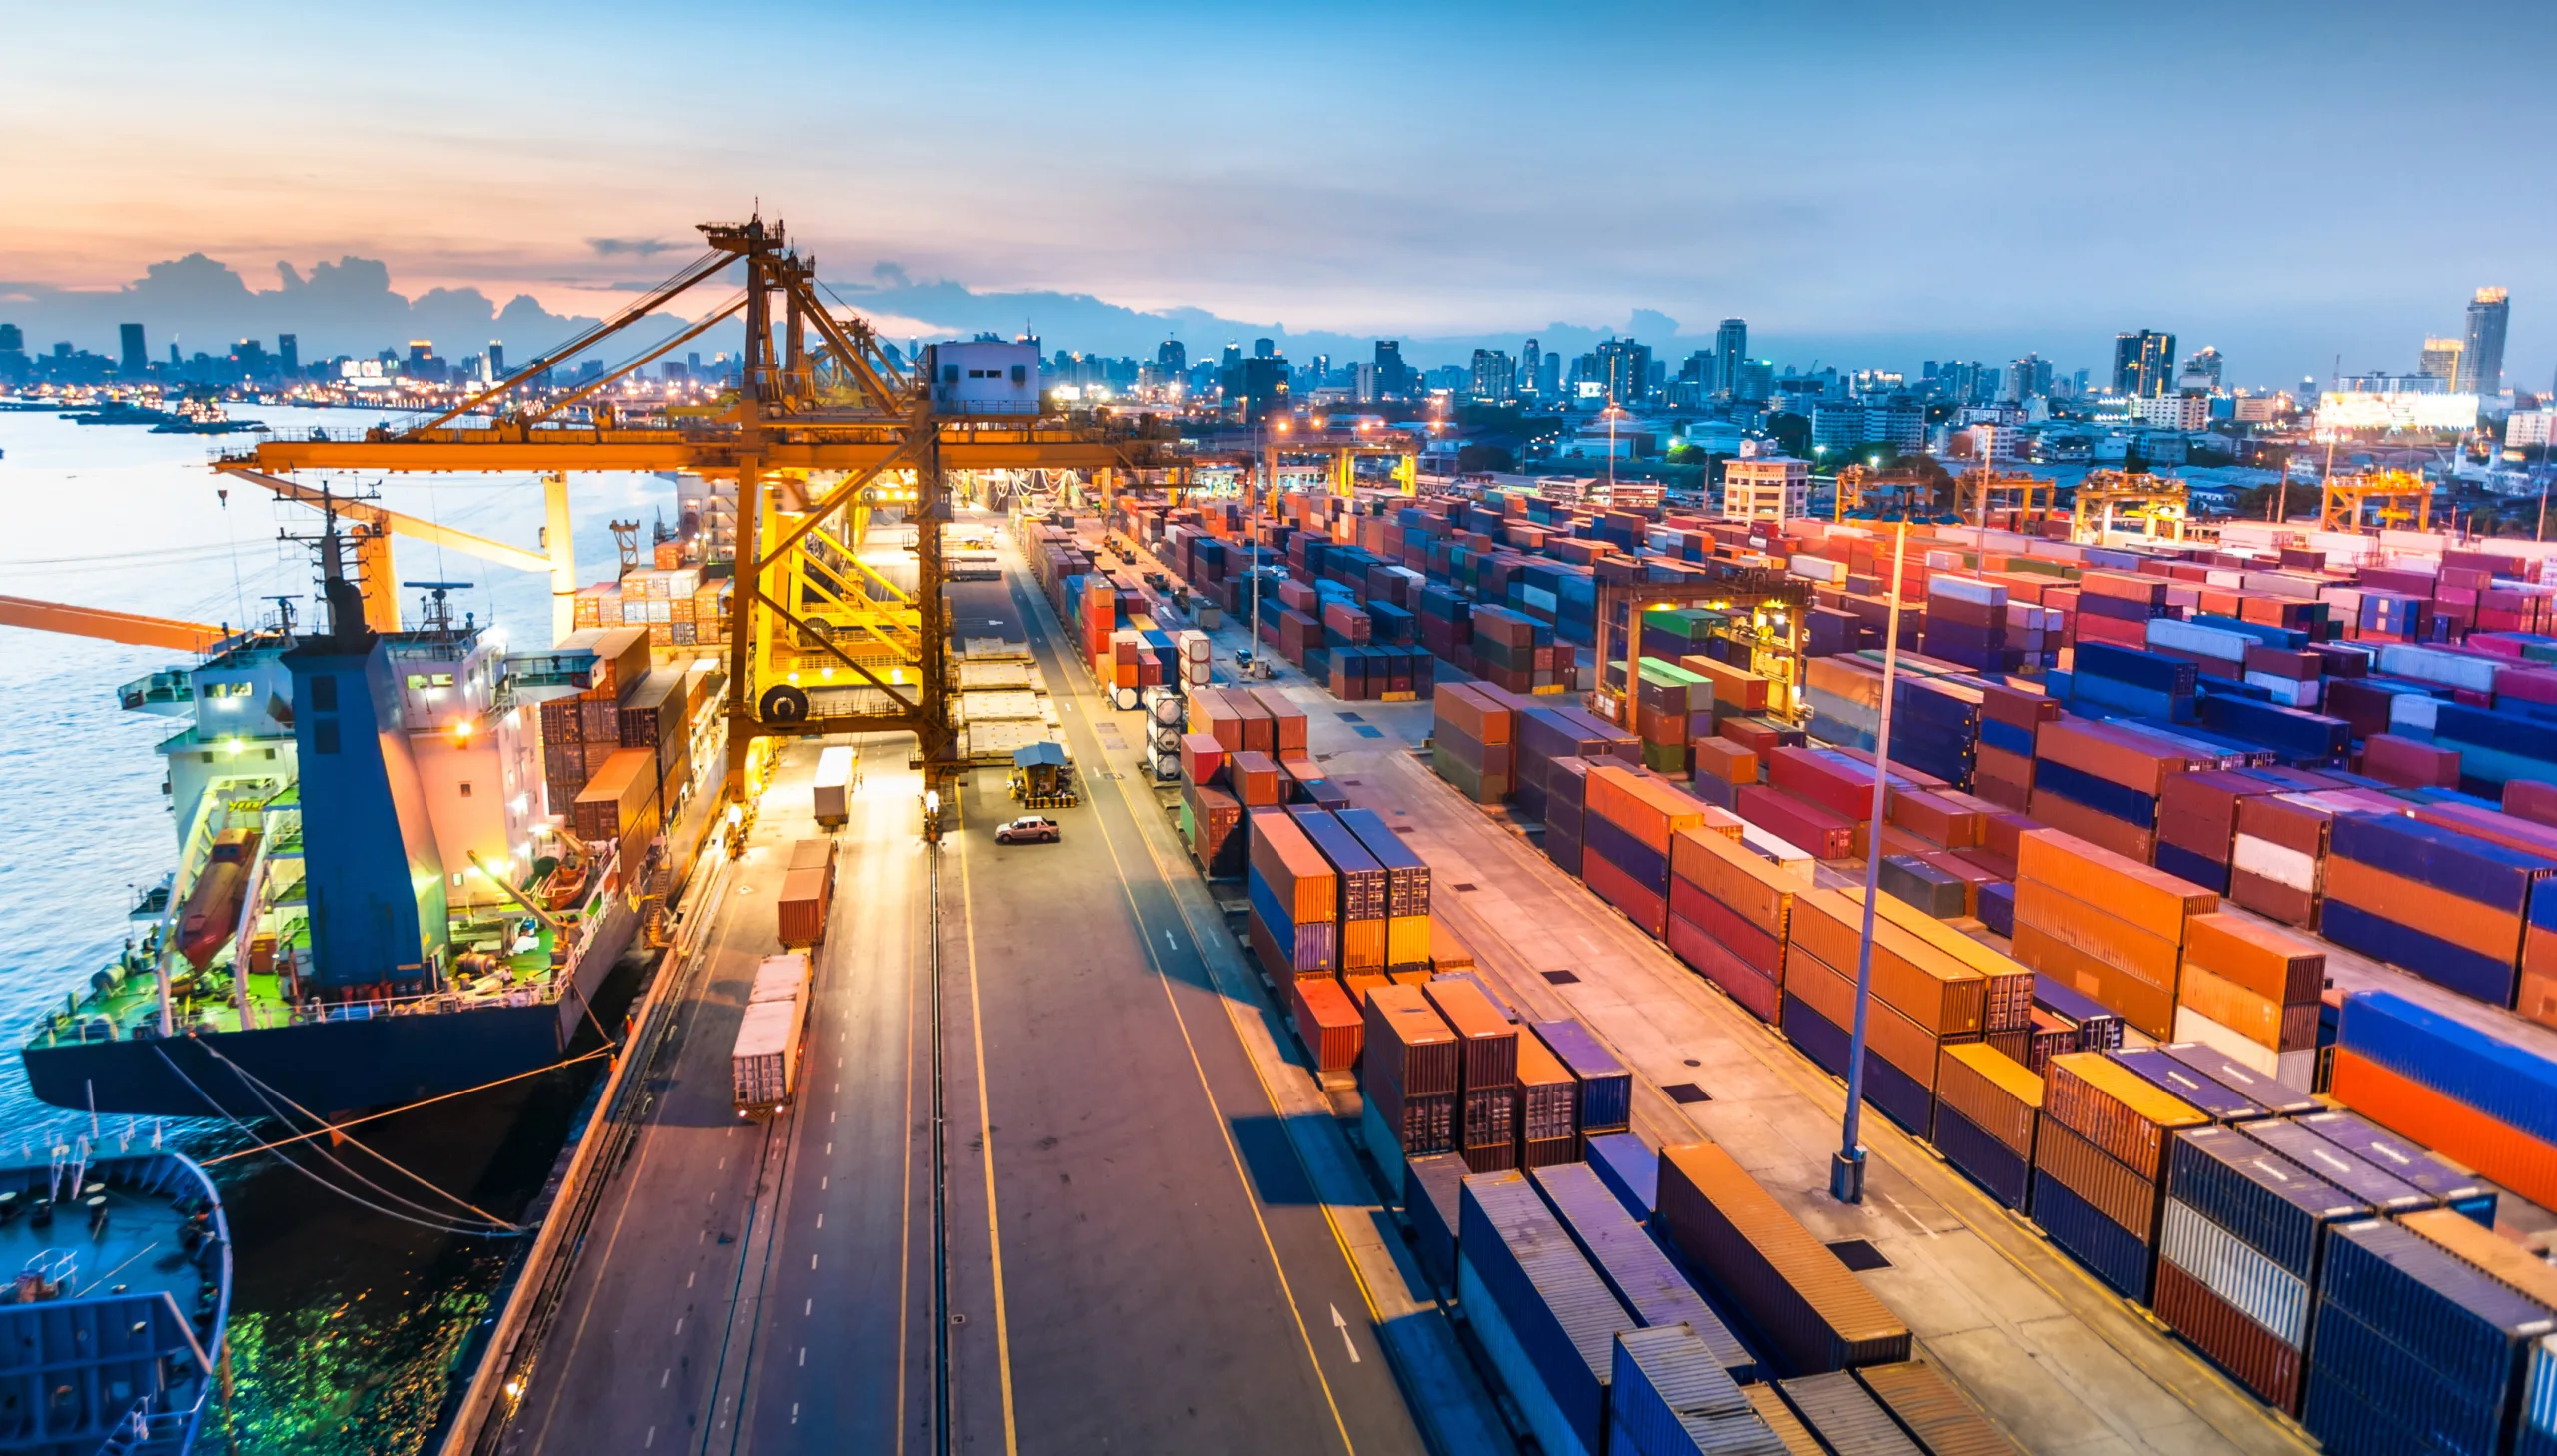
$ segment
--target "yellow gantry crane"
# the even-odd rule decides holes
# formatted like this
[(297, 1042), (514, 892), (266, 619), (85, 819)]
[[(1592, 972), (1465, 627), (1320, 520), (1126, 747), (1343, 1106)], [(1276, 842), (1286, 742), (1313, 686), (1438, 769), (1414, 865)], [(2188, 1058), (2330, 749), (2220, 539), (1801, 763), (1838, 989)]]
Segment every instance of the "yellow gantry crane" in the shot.
[[(899, 369), (865, 320), (829, 311), (817, 298), (814, 260), (790, 249), (781, 223), (748, 222), (702, 224), (703, 255), (616, 314), (444, 413), (409, 429), (378, 427), (355, 439), (266, 439), (219, 467), (279, 479), (307, 471), (537, 472), (555, 479), (568, 470), (682, 472), (736, 482), (734, 621), (728, 656), (728, 793), (741, 793), (747, 759), (760, 738), (866, 731), (913, 732), (929, 772), (953, 763), (940, 528), (950, 515), (948, 474), (954, 470), (1136, 469), (1150, 447), (1127, 431), (1042, 417), (938, 413), (931, 379)], [(743, 319), (742, 385), (724, 407), (641, 422), (618, 420), (606, 392), (621, 379), (728, 319)], [(738, 278), (737, 292), (694, 323), (568, 392), (540, 398), (532, 390), (552, 364), (584, 356), (701, 285)], [(862, 560), (849, 522), (856, 510), (895, 505), (916, 524), (917, 589), (907, 592)], [(553, 498), (551, 542), (566, 540), (564, 492)]]
[(2361, 532), (2372, 527), (2384, 529), (2409, 527), (2420, 532), (2428, 529), (2434, 485), (2419, 473), (2385, 468), (2360, 474), (2329, 477), (2323, 487), (2319, 529), (2323, 531)]
[(2101, 543), (2108, 533), (2137, 527), (2147, 539), (2183, 540), (2189, 494), (2182, 480), (2111, 470), (2095, 470), (2085, 476), (2073, 493), (2072, 541), (2082, 544)]

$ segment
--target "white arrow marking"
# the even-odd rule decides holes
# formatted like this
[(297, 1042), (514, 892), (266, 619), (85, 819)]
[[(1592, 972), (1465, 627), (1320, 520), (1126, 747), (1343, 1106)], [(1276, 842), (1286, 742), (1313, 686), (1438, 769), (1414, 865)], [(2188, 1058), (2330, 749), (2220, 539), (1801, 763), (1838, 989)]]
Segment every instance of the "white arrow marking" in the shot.
[(1177, 952), (1177, 943), (1169, 930), (1165, 930), (1163, 934), (1169, 948)]
[(1352, 1363), (1363, 1363), (1351, 1336), (1347, 1322), (1335, 1305), (1329, 1306), (1332, 1322), (1340, 1332)]

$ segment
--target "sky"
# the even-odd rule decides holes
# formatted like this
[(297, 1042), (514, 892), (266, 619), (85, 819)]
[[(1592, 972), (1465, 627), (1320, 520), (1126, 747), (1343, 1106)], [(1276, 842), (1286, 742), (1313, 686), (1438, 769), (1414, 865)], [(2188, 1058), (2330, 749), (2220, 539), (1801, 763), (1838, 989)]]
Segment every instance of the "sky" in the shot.
[(347, 258), (379, 260), (400, 296), (472, 289), (491, 316), (521, 294), (548, 319), (604, 314), (693, 255), (692, 223), (752, 211), (779, 218), (890, 335), (968, 326), (895, 310), (931, 307), (930, 289), (851, 290), (896, 279), (1006, 296), (1051, 343), (1129, 353), (1140, 344), (1060, 335), (1074, 295), (1176, 321), (1196, 357), (1228, 329), (1414, 338), (1423, 364), (1482, 340), (1649, 327), (1673, 351), (1735, 315), (1778, 364), (1917, 367), (1921, 358), (2042, 356), (2103, 374), (2115, 331), (2156, 327), (2224, 353), (2234, 381), (2273, 385), (2342, 368), (2411, 370), (2423, 335), (2456, 333), (2471, 289), (2512, 290), (2508, 379), (2545, 388), (2557, 364), (2556, 190), (2533, 181), (2557, 99), (2532, 71), (2544, 6), (2314, 5), (1819, 4), (1013, 5), (766, 4), (735, 13), (648, 3), (406, 7), (46, 7), (0, 0), (11, 78), (0, 98), (0, 316), (63, 309), (64, 291), (117, 291), (162, 263), (202, 252), (263, 293)]

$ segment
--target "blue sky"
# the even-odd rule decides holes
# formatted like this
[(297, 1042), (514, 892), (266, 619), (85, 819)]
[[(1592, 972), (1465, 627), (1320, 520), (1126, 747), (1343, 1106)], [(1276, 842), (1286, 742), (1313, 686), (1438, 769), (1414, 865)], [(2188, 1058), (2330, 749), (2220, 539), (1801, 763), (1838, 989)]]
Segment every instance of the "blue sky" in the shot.
[(755, 6), (748, 21), (678, 6), (254, 7), (17, 11), (0, 159), (13, 214), (0, 245), (0, 315), (13, 286), (121, 286), (153, 262), (201, 249), (271, 289), (276, 261), (383, 258), (402, 292), (462, 285), (583, 315), (677, 259), (597, 248), (595, 239), (688, 246), (690, 223), (762, 205), (788, 220), (836, 277), (863, 278), (880, 261), (982, 290), (1051, 290), (1306, 330), (1513, 339), (1557, 322), (1608, 329), (1655, 309), (1697, 336), (1737, 314), (1778, 361), (1915, 366), (1922, 357), (2043, 355), (2065, 367), (2100, 366), (2115, 329), (2158, 326), (2226, 353), (2235, 377), (2267, 385), (2332, 368), (2409, 367), (2423, 334), (2455, 332), (2472, 287), (2513, 289), (2510, 376), (2544, 388), (2557, 362), (2550, 190), (2539, 178), (2553, 104), (2532, 57), (2557, 51), (2545, 6), (1511, 5), (1405, 6)]

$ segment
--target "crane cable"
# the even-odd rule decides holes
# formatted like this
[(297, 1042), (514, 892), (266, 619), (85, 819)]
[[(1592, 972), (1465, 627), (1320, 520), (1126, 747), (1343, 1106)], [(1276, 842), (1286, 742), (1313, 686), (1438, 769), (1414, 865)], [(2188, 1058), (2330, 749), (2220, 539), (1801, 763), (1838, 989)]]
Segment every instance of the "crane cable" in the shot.
[[(254, 1076), (208, 1042), (204, 1049), (231, 1070), (278, 1119), (290, 1125), (290, 1120), (277, 1110), (273, 1101), (280, 1100), (313, 1122), (326, 1128), (327, 1121)], [(525, 1231), (522, 1226), (493, 1215), (462, 1198), (439, 1187), (356, 1138), (348, 1141), (397, 1172), (499, 1229), (517, 1233)], [(428, 1215), (450, 1217), (382, 1187), (348, 1167), (324, 1146), (314, 1145), (320, 1156), (351, 1178), (390, 1199)]]
[[(457, 1226), (448, 1221), (435, 1221), (415, 1217), (374, 1203), (322, 1177), (310, 1168), (277, 1152), (278, 1161), (325, 1189), (368, 1209), (403, 1222), (457, 1236), (488, 1238), (520, 1236), (520, 1230), (510, 1233), (497, 1233)], [(257, 1141), (256, 1134), (224, 1105), (213, 1098), (161, 1048), (155, 1046), (153, 1050), (163, 1063), (211, 1108), (241, 1134)]]

